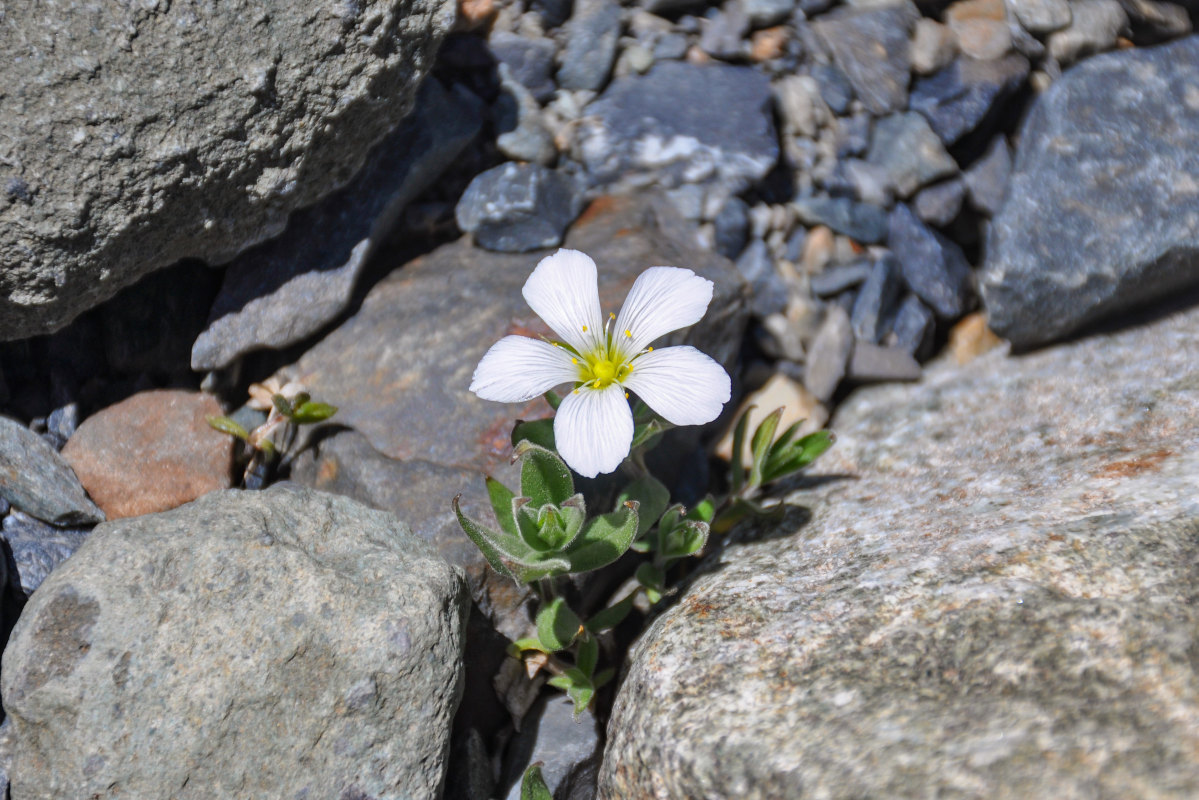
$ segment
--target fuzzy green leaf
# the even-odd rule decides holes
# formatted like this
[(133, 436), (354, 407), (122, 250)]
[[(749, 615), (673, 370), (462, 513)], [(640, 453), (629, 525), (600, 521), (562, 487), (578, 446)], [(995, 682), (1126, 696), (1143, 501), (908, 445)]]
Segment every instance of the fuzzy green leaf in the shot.
[(293, 409), (292, 405), (284, 395), (276, 393), (272, 397), (272, 402), (276, 410), (285, 417), (290, 418), (293, 413)]
[(714, 499), (709, 495), (694, 506), (685, 516), (689, 519), (699, 521), (706, 523), (710, 523), (715, 515), (716, 507)]
[(516, 557), (516, 553), (527, 550), (527, 546), (517, 538), (511, 536), (505, 532), (497, 532), (477, 523), (465, 516), (460, 507), (461, 495), (456, 495), (452, 502), (452, 507), (460, 525), (468, 536), (482, 552), (490, 565), (498, 572), (509, 577), (516, 577), (508, 568), (506, 562)]
[(618, 496), (617, 503), (621, 505), (630, 500), (639, 502), (638, 516), (639, 518), (637, 538), (643, 537), (667, 507), (670, 497), (667, 487), (651, 475), (646, 475), (629, 484)]
[(592, 633), (599, 633), (615, 627), (623, 621), (632, 608), (636, 597), (635, 590), (616, 603), (596, 613), (586, 624), (586, 629)]
[(553, 410), (557, 411), (562, 403), (563, 397), (560, 396), (555, 392), (551, 390), (544, 393), (544, 398)]
[(553, 800), (552, 795), (543, 777), (539, 764), (533, 764), (527, 768), (522, 778), (520, 794), (520, 800)]
[(570, 470), (558, 455), (540, 446), (526, 440), (517, 445), (514, 455), (521, 459), (521, 495), (529, 498), (534, 507), (539, 508), (548, 503), (560, 505), (575, 493)]
[(337, 407), (321, 402), (308, 401), (293, 407), (293, 412), (290, 416), (293, 423), (301, 425), (314, 424), (329, 419), (338, 411)]
[(549, 685), (565, 690), (574, 703), (574, 713), (576, 720), (585, 712), (595, 692), (595, 685), (577, 668), (572, 667), (565, 670), (562, 674), (554, 676), (547, 681)]
[(553, 428), (553, 419), (543, 419), (531, 421), (518, 421), (514, 427), (511, 437), (513, 447), (517, 446), (522, 441), (529, 441), (551, 451), (556, 451), (556, 443)]
[(763, 482), (766, 483), (799, 471), (808, 466), (831, 447), (835, 441), (835, 437), (830, 431), (820, 430), (805, 436), (769, 460), (763, 473)]
[(638, 530), (638, 502), (628, 501), (613, 512), (596, 517), (586, 524), (580, 534), (571, 544), (564, 555), (570, 560), (572, 572), (585, 572), (597, 569), (615, 561), (628, 551)]
[[(529, 503), (523, 502), (526, 498), (518, 498), (514, 501), (515, 517), (521, 539), (529, 548), (540, 553), (545, 553), (555, 548), (542, 537), (542, 527), (539, 523), (539, 511)], [(546, 508), (554, 508), (547, 504)]]
[(535, 620), (540, 642), (555, 651), (567, 649), (582, 630), (581, 620), (560, 596), (540, 609)]
[(761, 486), (763, 482), (763, 473), (777, 427), (784, 409), (779, 408), (769, 414), (759, 425), (755, 431), (751, 443), (751, 454), (752, 458), (748, 482), (749, 486), (755, 488)]
[(659, 593), (663, 591), (665, 580), (665, 576), (661, 569), (648, 562), (643, 562), (637, 569), (635, 575), (636, 580), (647, 590), (653, 590)]
[(747, 407), (737, 421), (734, 431), (730, 469), (730, 480), (732, 493), (736, 494), (743, 488), (746, 476), (743, 461), (744, 442), (747, 431), (750, 412), (756, 407), (752, 405)]
[(490, 503), (498, 523), (503, 531), (513, 538), (519, 538), (519, 530), (515, 520), (513, 506), (514, 494), (508, 487), (488, 475), (485, 480)]
[(533, 650), (545, 653), (552, 652), (535, 637), (529, 637), (516, 640), (508, 645), (506, 649), (508, 654), (513, 657), (519, 659), (525, 651)]
[(709, 527), (707, 523), (691, 520), (687, 520), (667, 534), (662, 552), (663, 556), (674, 559), (687, 557), (696, 553), (706, 544), (709, 532)]
[(244, 441), (248, 439), (249, 435), (248, 431), (241, 425), (227, 416), (210, 416), (206, 418), (209, 426), (218, 431), (227, 434), (232, 435)]
[(594, 673), (598, 662), (599, 654), (599, 647), (598, 640), (592, 636), (584, 636), (579, 641), (575, 659), (577, 668), (590, 679)]

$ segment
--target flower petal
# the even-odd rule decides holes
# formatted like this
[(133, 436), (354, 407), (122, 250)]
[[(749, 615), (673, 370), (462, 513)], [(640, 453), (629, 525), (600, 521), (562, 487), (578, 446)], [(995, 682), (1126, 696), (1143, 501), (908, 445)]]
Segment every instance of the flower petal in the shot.
[(476, 368), (469, 389), (482, 399), (501, 402), (522, 402), (533, 398), (560, 384), (578, 380), (578, 368), (572, 364), (570, 354), (564, 349), (543, 341), (516, 335), (508, 335), (494, 344), (483, 357)]
[(730, 398), (731, 390), (730, 378), (721, 365), (700, 351), (690, 346), (678, 346), (655, 350), (638, 357), (633, 364), (633, 369), (623, 384), (666, 420), (676, 425), (695, 425), (707, 423), (716, 418)]
[(639, 351), (664, 334), (695, 324), (704, 314), (713, 295), (713, 283), (688, 269), (662, 266), (655, 266), (646, 270), (637, 278), (626, 299), (619, 315), (613, 337), (624, 343), (624, 350), (631, 354)]
[(632, 413), (620, 384), (612, 384), (602, 390), (583, 387), (567, 395), (558, 410), (554, 424), (555, 441), (559, 454), (574, 471), (587, 478), (615, 471), (629, 454), (634, 429)]
[(527, 303), (549, 326), (560, 338), (581, 353), (590, 352), (603, 336), (603, 322), (599, 301), (596, 265), (592, 259), (582, 252), (566, 249), (560, 249), (555, 253), (542, 259), (526, 281), (522, 293)]

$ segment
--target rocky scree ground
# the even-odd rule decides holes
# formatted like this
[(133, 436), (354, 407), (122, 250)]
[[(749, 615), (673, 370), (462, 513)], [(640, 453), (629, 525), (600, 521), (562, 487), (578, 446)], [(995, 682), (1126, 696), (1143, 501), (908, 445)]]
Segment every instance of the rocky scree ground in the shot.
[[(7, 718), (2, 753), (16, 799), (124, 787), (145, 797), (209, 791), (228, 778), (265, 794), (487, 798), (511, 792), (525, 764), (541, 759), (558, 797), (699, 796), (1007, 796), (1053, 786), (1055, 795), (1193, 796), (1195, 716), (1194, 563), (1194, 316), (1164, 308), (1193, 302), (1199, 207), (1199, 48), (1189, 7), (1151, 0), (976, 0), (843, 4), (819, 0), (479, 2), (453, 6), (373, 3), (325, 8), (298, 39), (290, 12), (248, 14), (266, 33), (231, 44), (218, 20), (161, 3), (116, 16), (71, 4), (56, 32), (11, 3), (0, 31), (37, 68), (2, 83), (13, 102), (0, 152), (3, 277), (0, 281), (0, 534), (5, 546), (0, 633), (18, 626), (0, 669)], [(684, 337), (728, 366), (746, 400), (835, 427), (841, 440), (779, 529), (745, 533), (708, 557), (639, 642), (623, 682), (576, 723), (502, 652), (528, 630), (527, 596), (490, 572), (451, 518), (448, 498), (483, 508), (482, 474), (504, 474), (510, 420), (549, 413), (540, 401), (516, 408), (480, 402), (465, 390), (478, 356), (501, 334), (542, 332), (518, 292), (533, 264), (559, 244), (588, 251), (601, 266), (603, 304), (616, 308), (634, 275), (651, 263), (689, 266), (717, 284), (709, 315)], [(245, 387), (273, 375), (302, 379), (340, 414), (297, 445), (266, 493), (217, 492), (240, 481), (237, 448), (200, 422), (219, 409), (254, 427)], [(691, 503), (720, 475), (706, 455), (725, 421), (670, 440), (660, 455), (677, 498)], [(132, 765), (120, 734), (147, 735), (162, 717), (204, 721), (178, 727), (178, 750)], [(626, 576), (620, 567), (576, 587), (582, 605), (600, 603)], [(210, 670), (265, 675), (277, 683), (210, 685)], [(181, 52), (235, 53), (233, 73)], [(195, 111), (187, 126), (149, 112), (164, 105)], [(266, 553), (283, 553), (306, 578), (297, 586)], [(304, 686), (308, 717), (280, 716)], [(238, 769), (211, 775), (204, 751)], [(615, 656), (636, 632), (637, 619), (611, 644)], [(87, 44), (105, 29), (120, 33), (111, 47)], [(377, 708), (408, 708), (399, 728)], [(398, 614), (399, 595), (425, 604)]]

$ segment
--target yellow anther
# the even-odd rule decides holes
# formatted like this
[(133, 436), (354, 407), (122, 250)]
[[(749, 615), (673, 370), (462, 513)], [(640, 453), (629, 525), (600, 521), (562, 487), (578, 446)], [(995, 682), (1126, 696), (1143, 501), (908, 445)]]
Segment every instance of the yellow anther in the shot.
[(647, 348), (647, 352), (651, 352), (653, 351), (653, 347), (652, 346)]
[(628, 329), (626, 329), (625, 332), (626, 337), (632, 338), (631, 337), (631, 331)]
[(624, 396), (627, 400), (629, 397), (629, 393), (625, 391)]
[(573, 364), (577, 365), (579, 362), (577, 358), (572, 358), (572, 364)]
[(587, 325), (583, 325), (581, 330), (585, 332), (588, 331), (588, 327)]
[(574, 394), (579, 394), (579, 390), (577, 388), (571, 391)]
[(601, 384), (601, 380), (600, 379), (596, 379), (593, 384), (593, 388), (600, 388)]
[(616, 317), (615, 313), (614, 312), (610, 312), (609, 317), (611, 319), (615, 319)]

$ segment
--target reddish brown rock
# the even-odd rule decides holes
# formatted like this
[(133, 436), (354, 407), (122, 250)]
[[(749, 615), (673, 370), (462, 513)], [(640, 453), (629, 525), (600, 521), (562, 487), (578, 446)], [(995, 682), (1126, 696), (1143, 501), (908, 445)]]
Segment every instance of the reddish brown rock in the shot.
[(62, 453), (90, 495), (110, 520), (172, 509), (215, 490), (231, 486), (233, 439), (210, 428), (206, 417), (222, 413), (217, 400), (208, 394), (178, 390), (155, 390), (139, 393), (86, 419), (67, 443)]

